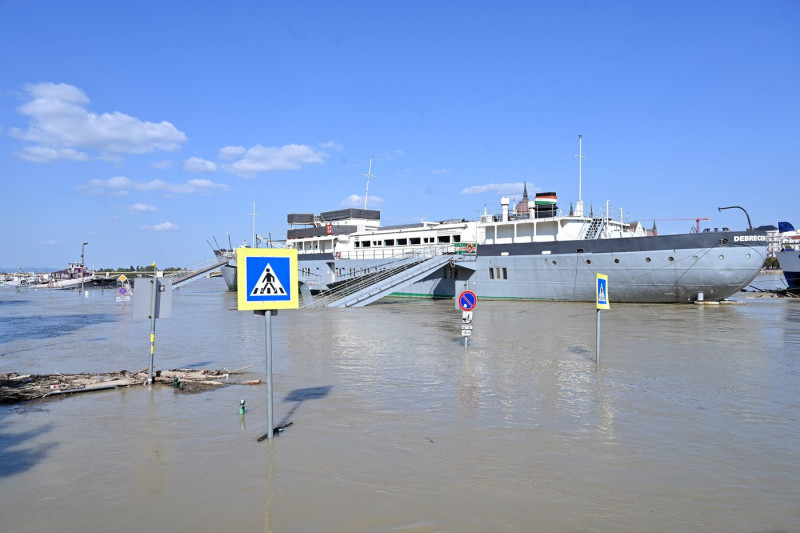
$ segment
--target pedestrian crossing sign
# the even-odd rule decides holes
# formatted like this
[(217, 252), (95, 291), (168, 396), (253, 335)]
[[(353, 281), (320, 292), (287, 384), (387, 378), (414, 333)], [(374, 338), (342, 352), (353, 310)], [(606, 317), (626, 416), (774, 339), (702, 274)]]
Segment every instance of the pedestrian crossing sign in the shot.
[(298, 284), (297, 250), (293, 249), (258, 248), (238, 248), (237, 253), (237, 297), (239, 310), (266, 310), (295, 309), (299, 307)]
[(606, 310), (610, 309), (610, 305), (608, 297), (608, 275), (598, 274), (596, 276), (596, 307), (598, 310), (602, 309)]

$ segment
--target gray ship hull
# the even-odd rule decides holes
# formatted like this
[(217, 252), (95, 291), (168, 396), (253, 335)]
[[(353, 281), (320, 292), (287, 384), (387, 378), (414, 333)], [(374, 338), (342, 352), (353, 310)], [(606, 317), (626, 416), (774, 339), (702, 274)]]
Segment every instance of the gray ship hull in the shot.
[[(758, 232), (715, 232), (708, 233), (611, 239), (480, 245), (475, 261), (459, 262), (443, 267), (427, 277), (396, 291), (395, 296), (446, 298), (454, 296), (464, 282), (483, 299), (504, 299), (570, 301), (594, 301), (597, 273), (608, 275), (609, 299), (613, 302), (649, 303), (683, 303), (698, 300), (718, 301), (730, 297), (752, 282), (763, 266), (766, 255), (766, 235)], [(301, 278), (312, 290), (323, 289), (336, 280), (335, 272), (355, 268), (379, 268), (380, 264), (373, 260), (336, 260), (333, 254), (301, 254), (299, 258)]]
[(783, 272), (787, 284), (787, 288), (792, 291), (796, 291), (800, 290), (800, 250), (785, 250), (776, 253), (776, 257)]
[(236, 267), (232, 266), (222, 266), (221, 269), (222, 276), (229, 290), (237, 290), (237, 271)]

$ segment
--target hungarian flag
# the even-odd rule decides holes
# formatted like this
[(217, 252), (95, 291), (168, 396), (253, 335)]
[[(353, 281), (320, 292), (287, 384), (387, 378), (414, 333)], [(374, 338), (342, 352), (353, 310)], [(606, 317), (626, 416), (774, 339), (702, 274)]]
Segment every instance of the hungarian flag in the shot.
[(557, 203), (557, 195), (554, 193), (537, 193), (535, 197), (535, 205), (553, 205)]

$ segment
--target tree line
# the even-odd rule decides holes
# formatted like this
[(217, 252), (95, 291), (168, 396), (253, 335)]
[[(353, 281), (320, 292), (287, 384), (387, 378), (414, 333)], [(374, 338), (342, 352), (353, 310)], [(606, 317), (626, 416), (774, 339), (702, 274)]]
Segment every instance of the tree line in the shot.
[[(153, 273), (157, 267), (153, 267), (152, 265), (142, 266), (135, 266), (131, 265), (128, 267), (119, 267), (115, 269), (109, 268), (103, 268), (94, 271), (98, 273), (111, 272), (140, 273)], [(176, 272), (184, 270), (186, 268), (176, 267), (158, 268), (158, 271), (169, 272)]]

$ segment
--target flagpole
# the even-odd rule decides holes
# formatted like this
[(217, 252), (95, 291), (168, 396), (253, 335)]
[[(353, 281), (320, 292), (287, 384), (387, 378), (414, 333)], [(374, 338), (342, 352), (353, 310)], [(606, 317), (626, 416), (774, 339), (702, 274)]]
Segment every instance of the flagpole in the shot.
[(367, 180), (365, 196), (364, 210), (368, 209), (367, 208), (368, 194), (369, 184), (370, 178), (373, 178), (377, 176), (371, 175), (371, 168), (373, 159), (371, 158), (370, 158), (368, 174), (362, 174), (362, 176), (366, 176)]

